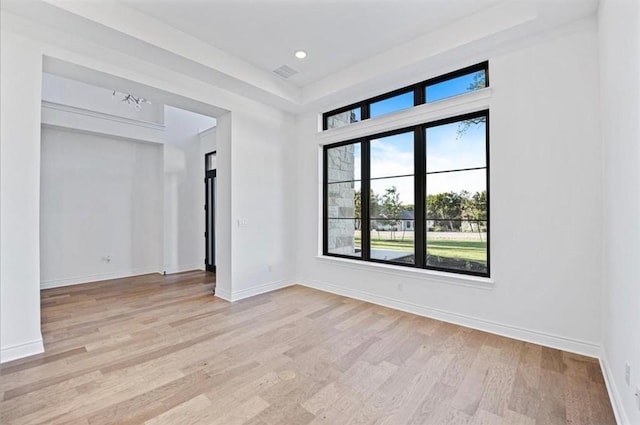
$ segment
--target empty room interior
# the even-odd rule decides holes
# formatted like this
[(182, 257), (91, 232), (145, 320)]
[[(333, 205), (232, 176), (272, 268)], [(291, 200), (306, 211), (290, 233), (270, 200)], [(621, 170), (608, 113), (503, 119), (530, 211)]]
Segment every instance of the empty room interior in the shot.
[(144, 424), (299, 425), (313, 424), (640, 425), (640, 3), (635, 0), (211, 0), (119, 1), (2, 0), (0, 14), (0, 424)]

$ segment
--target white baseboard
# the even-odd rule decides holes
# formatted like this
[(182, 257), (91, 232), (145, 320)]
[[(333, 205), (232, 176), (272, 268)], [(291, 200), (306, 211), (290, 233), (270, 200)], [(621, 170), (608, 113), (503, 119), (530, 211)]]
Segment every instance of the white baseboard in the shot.
[(443, 321), (495, 334), (541, 345), (591, 357), (598, 358), (600, 354), (600, 346), (596, 344), (505, 324), (416, 304), (379, 295), (312, 279), (300, 279), (298, 284), (327, 292), (365, 301), (402, 311)]
[(166, 274), (171, 274), (180, 273), (188, 271), (201, 270), (205, 270), (203, 265), (201, 264), (190, 264), (188, 265), (180, 265), (176, 267), (170, 268), (165, 269)]
[(216, 288), (216, 296), (227, 301), (234, 302), (243, 299), (291, 286), (296, 284), (294, 279), (285, 279), (277, 281), (271, 282), (238, 291), (227, 291), (221, 288)]
[(129, 277), (159, 272), (156, 267), (148, 267), (146, 268), (135, 269), (131, 270), (107, 273), (103, 273), (80, 276), (76, 276), (67, 278), (56, 279), (41, 281), (40, 288), (43, 289), (48, 289), (92, 282)]
[(0, 363), (4, 363), (10, 361), (15, 360), (37, 354), (43, 353), (44, 351), (43, 339), (41, 337), (37, 340), (4, 348), (0, 349)]
[(242, 299), (269, 292), (294, 285), (296, 280), (292, 279), (282, 279), (284, 280), (275, 281), (245, 289), (237, 291), (232, 291), (231, 297), (231, 301), (237, 301)]
[(222, 288), (216, 287), (215, 292), (215, 296), (224, 300), (230, 302), (232, 301), (232, 297), (230, 292)]
[(613, 379), (613, 374), (609, 366), (608, 358), (604, 349), (600, 352), (600, 364), (603, 375), (616, 421), (618, 425), (632, 425), (627, 415), (622, 402), (622, 399)]

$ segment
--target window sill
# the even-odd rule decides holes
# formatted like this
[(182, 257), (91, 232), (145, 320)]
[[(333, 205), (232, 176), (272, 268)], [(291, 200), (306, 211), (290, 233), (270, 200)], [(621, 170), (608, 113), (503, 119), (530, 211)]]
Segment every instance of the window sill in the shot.
[(469, 287), (477, 289), (492, 290), (496, 284), (492, 278), (488, 278), (443, 272), (425, 269), (413, 268), (389, 264), (385, 264), (321, 255), (317, 255), (317, 259), (337, 266), (366, 271), (373, 271), (378, 274), (382, 274), (418, 279), (427, 279), (432, 282)]

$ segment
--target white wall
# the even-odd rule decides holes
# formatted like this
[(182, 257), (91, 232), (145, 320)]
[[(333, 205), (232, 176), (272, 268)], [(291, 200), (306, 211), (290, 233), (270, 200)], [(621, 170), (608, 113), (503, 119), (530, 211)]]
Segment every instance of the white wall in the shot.
[[(217, 150), (216, 133), (216, 128), (213, 128), (200, 133), (199, 133), (201, 152), (202, 156)], [(217, 160), (217, 156), (214, 159), (214, 165)]]
[(204, 202), (204, 155), (200, 156), (200, 145), (199, 136), (191, 136), (191, 140), (179, 146), (164, 144), (165, 167), (164, 174), (164, 189), (165, 255), (163, 271), (170, 273), (199, 269), (204, 269), (204, 248), (205, 216), (203, 208)]
[(2, 32), (0, 40), (0, 63), (0, 123), (0, 309), (0, 361), (6, 361), (39, 352), (43, 349), (40, 331), (40, 311), (39, 288), (40, 273), (39, 242), (40, 97), (42, 60), (36, 45), (30, 40)]
[(245, 103), (244, 107), (217, 117), (217, 124), (213, 140), (210, 136), (202, 137), (201, 153), (217, 151), (217, 184), (218, 192), (216, 208), (216, 264), (217, 278), (216, 295), (226, 300), (236, 300), (293, 284), (295, 280), (295, 226), (297, 202), (296, 163), (293, 130), (296, 122), (290, 115), (252, 103)]
[(491, 124), (490, 154), (491, 166), (491, 264), (493, 285), (489, 290), (466, 279), (445, 278), (438, 274), (423, 274), (318, 258), (319, 200), (317, 114), (300, 117), (298, 125), (299, 156), (298, 161), (298, 277), (304, 284), (491, 331), (591, 355), (597, 355), (601, 338), (600, 326), (601, 250), (601, 155), (598, 120), (598, 96), (597, 39), (595, 21), (591, 19), (569, 27), (539, 43), (490, 57), (491, 95), (489, 100)]
[[(297, 207), (296, 194), (295, 147), (292, 136), (295, 121), (289, 114), (262, 108), (252, 108), (233, 112), (231, 118), (231, 189), (232, 236), (231, 257), (232, 282), (231, 294), (226, 294), (223, 289), (219, 296), (234, 300), (246, 297), (268, 290), (292, 284), (295, 276), (295, 212)], [(225, 152), (226, 146), (218, 121), (218, 175), (222, 175), (227, 158)], [(218, 258), (222, 263), (226, 257), (224, 245), (219, 244)], [(220, 195), (218, 208), (224, 207), (225, 197)], [(218, 176), (218, 187), (223, 186), (224, 180)], [(218, 229), (225, 226), (225, 220), (218, 222)], [(240, 220), (244, 220), (247, 225), (240, 225)]]
[[(603, 363), (610, 390), (614, 397), (619, 423), (624, 424), (640, 424), (640, 400), (634, 400), (635, 387), (640, 385), (640, 288), (638, 266), (640, 255), (640, 38), (640, 8), (637, 2), (607, 0), (601, 2), (599, 14), (600, 67), (602, 134), (605, 161), (604, 178), (605, 189), (604, 208), (604, 276), (605, 290), (603, 295), (604, 315)], [(625, 383), (625, 365), (628, 361), (631, 366), (631, 386)]]
[(41, 151), (40, 230), (41, 278), (42, 288), (155, 272), (160, 269), (162, 254), (162, 200), (163, 166), (162, 145), (135, 142), (57, 129), (43, 128)]
[(42, 105), (42, 113), (41, 120), (42, 124), (54, 127), (69, 128), (90, 133), (105, 134), (117, 137), (157, 143), (163, 143), (165, 139), (165, 129), (164, 125), (151, 124), (136, 120), (124, 118), (120, 118), (84, 109), (79, 109), (74, 107), (61, 104), (56, 104), (44, 101)]

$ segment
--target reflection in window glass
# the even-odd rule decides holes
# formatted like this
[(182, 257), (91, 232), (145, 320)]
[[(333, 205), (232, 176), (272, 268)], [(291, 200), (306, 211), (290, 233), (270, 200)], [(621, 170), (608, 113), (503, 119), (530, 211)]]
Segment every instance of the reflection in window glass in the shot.
[(336, 128), (344, 126), (353, 123), (361, 121), (361, 109), (362, 108), (359, 107), (343, 112), (332, 115), (327, 118), (327, 129)]
[(370, 104), (370, 117), (372, 118), (394, 112), (413, 107), (414, 105), (414, 97), (413, 90), (409, 92), (405, 93)]
[(477, 116), (479, 117), (426, 128), (426, 172), (431, 172), (482, 167), (486, 167), (486, 116)]
[(371, 178), (411, 175), (414, 173), (414, 132), (406, 132), (390, 136), (380, 138), (372, 139), (370, 143), (370, 174)]
[(485, 70), (478, 71), (430, 85), (425, 88), (425, 98), (427, 103), (433, 102), (438, 100), (465, 93), (481, 89), (486, 87), (486, 74)]
[(360, 143), (346, 145), (327, 149), (327, 169), (329, 182), (339, 182), (361, 180), (361, 148)]

